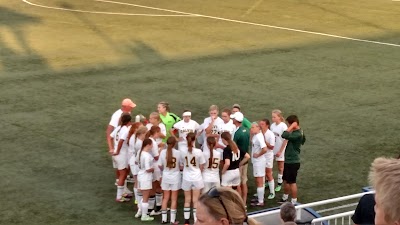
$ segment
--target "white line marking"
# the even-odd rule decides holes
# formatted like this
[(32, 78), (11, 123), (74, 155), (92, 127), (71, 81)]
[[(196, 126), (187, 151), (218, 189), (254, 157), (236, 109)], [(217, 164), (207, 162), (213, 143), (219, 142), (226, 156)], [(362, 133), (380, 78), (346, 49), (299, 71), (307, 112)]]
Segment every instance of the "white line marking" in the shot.
[(260, 0), (258, 1), (244, 13), (241, 17), (244, 17), (252, 12), (263, 0)]
[(191, 13), (179, 11), (160, 8), (152, 7), (142, 5), (120, 2), (113, 1), (107, 0), (94, 0), (94, 1), (111, 3), (115, 4), (128, 5), (156, 10), (169, 12), (178, 13), (190, 16), (194, 16), (212, 19), (230, 22), (249, 25), (265, 27), (277, 29), (290, 31), (316, 35), (342, 39), (355, 41), (376, 44), (396, 47), (400, 47), (400, 44), (398, 44), (383, 42), (369, 40), (356, 38), (347, 37), (338, 35), (309, 31), (303, 30), (290, 28), (271, 25), (256, 23), (231, 19), (224, 18), (220, 17), (209, 16), (200, 14)]
[(192, 15), (179, 14), (181, 15), (173, 15), (153, 14), (141, 14), (129, 13), (109, 12), (91, 11), (74, 9), (70, 9), (58, 7), (54, 7), (42, 5), (30, 2), (27, 0), (21, 0), (24, 2), (30, 5), (43, 8), (59, 10), (77, 12), (84, 13), (99, 14), (114, 15), (133, 16), (138, 16), (157, 17), (187, 17)]

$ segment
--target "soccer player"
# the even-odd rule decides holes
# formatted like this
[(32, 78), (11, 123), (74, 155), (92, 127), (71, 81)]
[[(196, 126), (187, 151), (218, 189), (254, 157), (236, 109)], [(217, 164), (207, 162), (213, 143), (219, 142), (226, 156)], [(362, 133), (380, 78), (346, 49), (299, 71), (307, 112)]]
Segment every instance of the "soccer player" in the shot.
[[(135, 181), (134, 185), (135, 203), (136, 205), (140, 201), (138, 200), (142, 198), (140, 193), (137, 188), (138, 181), (137, 179), (137, 175), (139, 171), (137, 159), (139, 153), (142, 147), (143, 141), (148, 130), (145, 126), (140, 126), (137, 130), (134, 136), (134, 139), (130, 141), (130, 146), (134, 144), (134, 151), (133, 149), (134, 155), (133, 153), (134, 157), (131, 157), (129, 163), (132, 173), (133, 177)], [(140, 217), (141, 213), (140, 212), (136, 218)]]
[(160, 115), (160, 119), (161, 119), (163, 124), (165, 124), (166, 128), (166, 136), (163, 140), (163, 142), (166, 142), (168, 138), (169, 136), (170, 138), (170, 131), (173, 127), (173, 125), (181, 120), (178, 116), (173, 113), (169, 112), (170, 110), (170, 108), (169, 103), (165, 102), (160, 102), (157, 107), (158, 111), (158, 112)]
[(261, 132), (260, 127), (258, 123), (252, 123), (251, 132), (252, 136), (252, 150), (251, 155), (253, 166), (253, 174), (255, 178), (256, 183), (257, 191), (258, 202), (254, 202), (250, 205), (260, 207), (264, 206), (264, 196), (265, 192), (264, 188), (265, 176), (265, 171), (266, 159), (264, 155), (268, 149), (264, 139), (264, 135)]
[(165, 136), (167, 135), (166, 128), (165, 124), (162, 123), (160, 118), (160, 114), (156, 112), (154, 112), (150, 114), (149, 119), (149, 123), (145, 126), (150, 130), (152, 126), (159, 126), (161, 130), (161, 132), (160, 137), (156, 139), (156, 141), (159, 147), (163, 147), (162, 140), (167, 137)]
[[(171, 136), (176, 138), (178, 142), (178, 150), (182, 151), (187, 149), (187, 143), (188, 143), (186, 139), (187, 134), (192, 133), (201, 132), (201, 129), (199, 124), (195, 121), (191, 119), (191, 112), (186, 110), (183, 114), (183, 120), (180, 121), (173, 125), (173, 127), (170, 131)], [(175, 134), (175, 131), (178, 131), (179, 135), (179, 139)]]
[(128, 158), (128, 153), (127, 138), (129, 131), (129, 127), (131, 122), (131, 118), (130, 114), (123, 114), (121, 117), (121, 125), (116, 128), (110, 135), (112, 139), (113, 146), (114, 152), (112, 152), (112, 156), (114, 168), (118, 169), (118, 173), (119, 175), (117, 185), (117, 191), (116, 202), (125, 202), (131, 200), (123, 197), (124, 188), (125, 184), (125, 180), (127, 176)]
[[(243, 114), (241, 112), (237, 112), (235, 113), (230, 115), (231, 118), (236, 128), (233, 139), (237, 146), (238, 146), (239, 150), (247, 153), (250, 143), (250, 133), (248, 129), (242, 125), (242, 122), (244, 118)], [(241, 182), (241, 186), (240, 188), (243, 199), (245, 203), (247, 200), (248, 189), (247, 184), (248, 178), (247, 176), (248, 164), (244, 164), (244, 165), (240, 167), (241, 176), (240, 178)]]
[(153, 141), (149, 139), (144, 139), (142, 147), (137, 158), (139, 170), (138, 175), (138, 188), (142, 194), (142, 198), (140, 202), (139, 201), (139, 206), (141, 214), (141, 221), (153, 221), (155, 218), (148, 216), (149, 200), (150, 192), (152, 188), (153, 171), (154, 171), (153, 159), (154, 159), (150, 153), (152, 149)]
[(285, 120), (280, 110), (276, 109), (272, 111), (272, 118), (273, 124), (271, 125), (270, 130), (274, 133), (275, 137), (275, 143), (273, 151), (275, 156), (275, 160), (277, 161), (278, 169), (278, 176), (277, 183), (278, 183), (275, 189), (276, 193), (277, 192), (281, 191), (283, 180), (284, 161), (285, 161), (284, 153), (287, 142), (282, 137), (282, 133), (287, 129), (287, 125), (284, 122)]
[(205, 193), (213, 187), (219, 187), (220, 185), (220, 164), (222, 157), (222, 156), (221, 152), (220, 152), (215, 149), (216, 141), (214, 137), (207, 137), (206, 143), (207, 141), (208, 150), (204, 150), (203, 153), (204, 157), (206, 161), (205, 167), (202, 174), (203, 175), (204, 187), (202, 192)]
[(201, 136), (202, 140), (201, 145), (203, 149), (204, 150), (208, 150), (206, 139), (209, 137), (219, 138), (219, 125), (225, 122), (218, 116), (219, 112), (218, 106), (212, 104), (209, 108), (209, 114), (210, 116), (204, 119), (203, 123), (201, 126), (203, 129)]
[(204, 186), (202, 175), (203, 168), (206, 162), (203, 154), (201, 150), (194, 147), (196, 137), (195, 133), (191, 132), (186, 135), (187, 149), (181, 152), (181, 157), (183, 164), (183, 170), (182, 189), (184, 192), (185, 199), (184, 202), (184, 213), (185, 225), (189, 225), (190, 213), (190, 209), (191, 203), (193, 206), (193, 213), (194, 223), (197, 220), (196, 215), (196, 209), (197, 203), (201, 190)]
[(247, 163), (250, 158), (250, 156), (247, 152), (241, 151), (233, 141), (230, 132), (224, 132), (220, 135), (224, 145), (226, 146), (223, 151), (223, 159), (222, 180), (221, 185), (225, 187), (230, 187), (236, 190), (240, 185), (240, 179), (241, 175), (240, 172), (239, 167)]
[[(219, 124), (219, 132), (220, 136), (224, 132), (228, 132), (231, 136), (233, 138), (236, 128), (236, 127), (233, 123), (233, 122), (230, 118), (231, 112), (232, 111), (228, 109), (224, 109), (221, 114), (221, 117), (223, 121), (224, 122)], [(222, 142), (222, 138), (220, 137), (218, 139), (217, 147), (216, 145), (217, 150), (221, 152), (222, 153), (224, 148), (227, 146)]]
[[(150, 214), (151, 216), (156, 215), (160, 215), (161, 213), (162, 197), (162, 192), (160, 184), (161, 178), (161, 171), (158, 165), (159, 153), (159, 149), (158, 145), (156, 141), (161, 135), (161, 131), (160, 127), (156, 126), (153, 125), (146, 135), (146, 138), (150, 139), (153, 142), (152, 147), (151, 153), (154, 160), (153, 182), (152, 186), (153, 188), (150, 194), (149, 206), (149, 210), (151, 210)], [(156, 207), (154, 210), (154, 205), (156, 205)]]
[[(134, 122), (130, 127), (129, 132), (127, 137), (128, 153), (128, 165), (131, 160), (131, 158), (135, 158), (135, 151), (134, 147), (135, 143), (135, 136), (136, 132), (139, 127), (143, 126), (142, 123), (138, 122)], [(132, 169), (131, 171), (129, 166), (128, 168), (128, 176), (127, 180), (128, 182), (132, 182), (135, 180), (132, 178), (131, 180), (129, 177), (130, 172), (132, 172)], [(131, 175), (133, 176), (133, 174)]]
[(270, 190), (270, 194), (268, 195), (268, 199), (271, 199), (275, 198), (275, 186), (273, 177), (272, 173), (274, 154), (273, 155), (273, 150), (275, 143), (275, 137), (274, 133), (270, 130), (269, 129), (270, 125), (270, 121), (268, 119), (264, 119), (260, 121), (259, 120), (259, 125), (264, 136), (264, 139), (267, 147), (267, 151), (264, 155), (266, 159), (265, 171), (266, 175), (265, 180), (268, 184), (269, 190)]
[[(241, 108), (239, 104), (234, 104), (232, 107), (232, 114), (236, 113), (237, 112), (241, 112)], [(242, 122), (244, 127), (245, 127), (249, 129), (251, 128), (251, 123), (247, 118), (243, 117), (243, 121)]]
[[(305, 142), (305, 138), (304, 134), (299, 125), (299, 118), (295, 115), (290, 115), (286, 120), (289, 125), (288, 129), (282, 133), (282, 138), (288, 140), (287, 145), (285, 151), (285, 160), (283, 173), (284, 189), (284, 194), (280, 202), (284, 202), (288, 200), (289, 194), (291, 194), (292, 198), (291, 202), (294, 204), (297, 203), (297, 183), (296, 185), (298, 171), (300, 167), (300, 148)], [(282, 153), (281, 151), (277, 153)]]
[(161, 212), (162, 212), (162, 224), (167, 224), (167, 206), (170, 199), (171, 199), (170, 224), (177, 224), (176, 219), (177, 206), (178, 192), (180, 188), (180, 177), (181, 152), (175, 149), (174, 147), (176, 144), (176, 139), (173, 137), (169, 137), (167, 141), (167, 149), (163, 150), (160, 155), (159, 162), (159, 167), (163, 172), (163, 176), (161, 184), (161, 187), (163, 191), (163, 196)]

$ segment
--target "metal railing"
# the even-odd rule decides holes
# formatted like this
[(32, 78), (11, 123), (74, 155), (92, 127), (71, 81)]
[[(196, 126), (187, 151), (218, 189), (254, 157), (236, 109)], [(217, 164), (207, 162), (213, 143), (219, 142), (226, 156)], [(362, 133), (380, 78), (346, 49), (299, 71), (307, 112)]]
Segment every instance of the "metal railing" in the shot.
[(350, 211), (333, 215), (319, 218), (317, 218), (311, 221), (311, 224), (314, 225), (321, 225), (325, 224), (330, 225), (344, 225), (346, 224), (351, 225), (353, 224), (351, 218), (355, 211), (353, 210), (354, 211)]

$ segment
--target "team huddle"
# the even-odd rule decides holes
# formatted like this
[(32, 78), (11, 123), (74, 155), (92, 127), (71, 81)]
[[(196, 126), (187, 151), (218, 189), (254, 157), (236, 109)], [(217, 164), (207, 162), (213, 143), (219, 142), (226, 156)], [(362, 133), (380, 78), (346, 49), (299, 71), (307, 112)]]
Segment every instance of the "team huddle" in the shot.
[[(162, 101), (158, 105), (158, 112), (151, 113), (147, 121), (145, 117), (139, 115), (135, 117), (135, 122), (132, 122), (131, 111), (137, 106), (129, 99), (124, 99), (121, 108), (114, 113), (107, 129), (107, 137), (109, 152), (112, 156), (113, 166), (116, 170), (116, 183), (117, 189), (116, 202), (128, 202), (133, 196), (138, 206), (138, 210), (135, 216), (143, 221), (152, 221), (155, 215), (162, 215), (161, 224), (171, 223), (176, 224), (177, 202), (179, 189), (184, 191), (184, 214), (185, 224), (190, 224), (190, 216), (196, 223), (196, 205), (201, 194), (206, 193), (213, 187), (229, 187), (237, 191), (246, 203), (248, 191), (247, 184), (248, 176), (247, 167), (251, 161), (257, 189), (256, 193), (251, 201), (251, 206), (258, 207), (264, 206), (265, 186), (269, 188), (268, 199), (275, 199), (275, 193), (280, 191), (283, 185), (285, 191), (280, 202), (286, 202), (291, 193), (293, 203), (297, 201), (297, 189), (296, 182), (297, 172), (300, 167), (300, 147), (305, 141), (305, 136), (300, 128), (297, 116), (291, 114), (285, 121), (280, 110), (272, 110), (272, 125), (268, 119), (250, 123), (240, 111), (240, 107), (237, 103), (230, 109), (224, 109), (219, 118), (219, 108), (213, 104), (209, 109), (209, 116), (200, 124), (191, 119), (192, 113), (188, 111), (183, 111), (182, 118), (170, 112), (168, 103)], [(272, 172), (275, 157), (278, 167), (278, 178), (276, 187)], [(133, 193), (126, 187), (130, 175), (134, 181), (134, 188)], [(170, 216), (168, 220), (168, 209)]]

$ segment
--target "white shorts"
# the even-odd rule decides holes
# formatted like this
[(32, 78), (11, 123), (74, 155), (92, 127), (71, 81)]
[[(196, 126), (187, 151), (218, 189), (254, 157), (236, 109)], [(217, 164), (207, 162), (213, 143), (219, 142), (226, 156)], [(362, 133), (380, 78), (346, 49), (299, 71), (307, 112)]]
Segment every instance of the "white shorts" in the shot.
[(161, 189), (165, 191), (176, 191), (180, 189), (181, 187), (180, 182), (179, 182), (172, 184), (166, 183), (162, 181), (161, 184)]
[(199, 190), (203, 188), (204, 187), (204, 183), (203, 180), (195, 181), (187, 181), (183, 179), (182, 182), (182, 187), (181, 185), (182, 190), (186, 191), (195, 190)]
[(253, 173), (254, 177), (265, 177), (265, 166), (263, 165), (253, 165)]
[(275, 154), (276, 154), (274, 151), (274, 156), (276, 161), (285, 161), (285, 156), (284, 158), (285, 153), (285, 149), (281, 154), (280, 157), (276, 157)]
[(238, 186), (240, 185), (240, 174), (239, 167), (238, 169), (232, 170), (228, 170), (223, 174), (222, 175), (222, 180), (221, 185), (225, 187)]
[(142, 190), (151, 190), (152, 188), (152, 181), (150, 180), (146, 180), (144, 181), (138, 180), (138, 184), (137, 189)]
[(120, 155), (112, 156), (113, 164), (113, 168), (120, 170), (122, 170), (128, 168), (128, 164), (127, 155), (125, 154), (118, 154)]
[(139, 169), (138, 165), (134, 164), (133, 166), (131, 163), (130, 167), (132, 175), (136, 176), (137, 174), (138, 176)]
[(220, 187), (220, 182), (204, 182), (204, 188), (202, 189), (202, 193), (207, 193), (211, 188), (216, 187)]
[(153, 178), (153, 182), (156, 181), (160, 181), (161, 179), (161, 171), (159, 167), (155, 165), (154, 166)]
[(269, 168), (273, 168), (273, 162), (274, 156), (273, 151), (269, 150), (268, 149), (267, 154), (266, 152), (264, 156), (266, 159), (266, 166), (264, 167)]

